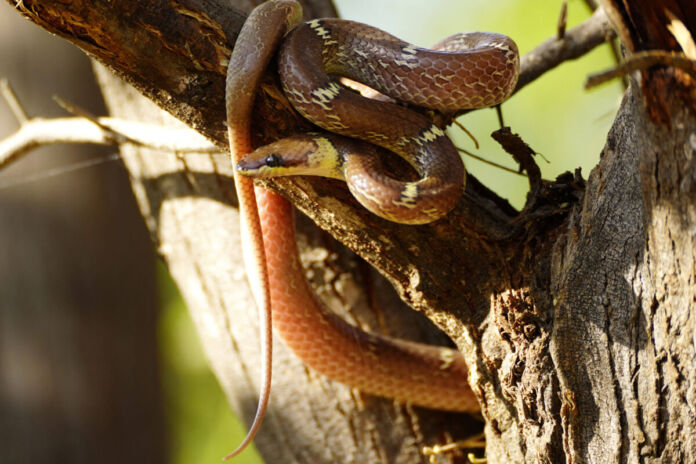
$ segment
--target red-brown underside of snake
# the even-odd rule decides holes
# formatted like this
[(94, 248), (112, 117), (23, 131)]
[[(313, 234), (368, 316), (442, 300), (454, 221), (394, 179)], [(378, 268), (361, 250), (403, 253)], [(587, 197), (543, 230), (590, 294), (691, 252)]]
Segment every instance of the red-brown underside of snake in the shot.
[[(500, 35), (477, 33), (474, 48), (461, 54), (430, 52), (417, 48), (369, 26), (336, 20), (314, 20), (295, 29), (285, 40), (280, 55), (280, 71), (286, 95), (299, 113), (326, 129), (367, 140), (393, 150), (412, 164), (420, 174), (425, 169), (435, 182), (454, 183), (448, 194), (455, 199), (437, 207), (440, 216), (450, 210), (462, 192), (464, 172), (459, 156), (444, 155), (445, 161), (438, 159), (440, 150), (449, 151), (450, 141), (423, 116), (394, 104), (358, 100), (355, 94), (342, 90), (326, 73), (338, 73), (363, 82), (392, 97), (421, 105), (435, 102), (436, 110), (479, 107), (497, 103), (510, 93), (517, 79), (518, 59), (514, 42)], [(254, 188), (251, 179), (234, 174), (239, 198), (247, 270), (261, 314), (262, 340), (265, 364), (259, 405), (253, 425), (243, 443), (229, 457), (236, 455), (255, 437), (267, 405), (270, 385), (270, 310), (275, 331), (307, 365), (333, 379), (369, 393), (436, 409), (474, 412), (479, 406), (467, 382), (468, 370), (458, 351), (387, 338), (362, 332), (329, 312), (316, 298), (306, 280), (297, 254), (292, 208), (284, 198), (260, 188)], [(299, 4), (286, 0), (273, 0), (255, 8), (241, 31), (228, 67), (226, 98), (231, 156), (235, 164), (250, 151), (249, 114), (261, 74), (284, 33), (300, 20)], [(364, 74), (368, 69), (386, 68), (381, 78)], [(450, 101), (455, 95), (463, 95), (463, 103), (455, 108)], [(404, 222), (417, 222), (408, 218), (410, 207), (403, 205)], [(400, 69), (417, 78), (394, 77)], [(421, 77), (431, 68), (435, 77)], [(453, 58), (460, 63), (450, 64), (442, 60)]]

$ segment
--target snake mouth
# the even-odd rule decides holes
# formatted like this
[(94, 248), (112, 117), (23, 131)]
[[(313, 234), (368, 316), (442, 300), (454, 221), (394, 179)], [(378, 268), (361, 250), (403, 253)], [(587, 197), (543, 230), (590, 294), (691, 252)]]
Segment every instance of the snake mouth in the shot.
[(256, 162), (247, 162), (241, 161), (235, 165), (235, 170), (241, 173), (249, 173), (253, 172), (257, 170), (261, 167), (260, 163)]
[(301, 167), (304, 165), (302, 160), (297, 160), (289, 159), (277, 154), (273, 153), (264, 157), (248, 159), (244, 158), (235, 165), (235, 169), (239, 172), (247, 175), (266, 176), (281, 175), (287, 169), (295, 167)]

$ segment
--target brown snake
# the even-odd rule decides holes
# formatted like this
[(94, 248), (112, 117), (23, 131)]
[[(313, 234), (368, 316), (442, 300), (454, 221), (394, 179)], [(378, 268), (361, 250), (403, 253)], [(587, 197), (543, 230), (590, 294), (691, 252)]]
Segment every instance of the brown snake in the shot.
[[(372, 211), (397, 222), (414, 223), (430, 222), (449, 212), (461, 196), (465, 174), (460, 158), (443, 130), (418, 113), (393, 103), (370, 101), (346, 89), (327, 74), (337, 74), (358, 80), (397, 100), (446, 112), (493, 105), (509, 96), (517, 80), (519, 61), (515, 43), (500, 34), (476, 33), (451, 39), (446, 50), (463, 45), (470, 48), (460, 52), (431, 51), (418, 48), (374, 28), (356, 22), (332, 20), (314, 20), (298, 26), (284, 39), (278, 64), (285, 94), (298, 112), (323, 128), (376, 143), (399, 154), (411, 164), (422, 178), (414, 182), (401, 182), (375, 172), (372, 162), (359, 152), (363, 144), (335, 135), (298, 136), (275, 143), (245, 157), (241, 167), (255, 174), (288, 175), (318, 167), (321, 175), (357, 180), (358, 199)], [(468, 370), (460, 354), (455, 350), (408, 342), (363, 332), (335, 316), (318, 301), (305, 278), (297, 253), (291, 204), (277, 194), (253, 186), (252, 180), (235, 171), (247, 269), (260, 311), (264, 367), (259, 407), (247, 437), (230, 457), (239, 453), (254, 438), (266, 409), (270, 387), (271, 317), (274, 330), (303, 362), (331, 378), (365, 392), (436, 409), (473, 412), (480, 408), (467, 382)], [(254, 9), (242, 28), (230, 60), (227, 77), (226, 100), (231, 156), (235, 164), (252, 151), (249, 132), (249, 115), (260, 77), (284, 34), (299, 22), (302, 12), (296, 1), (272, 0)]]

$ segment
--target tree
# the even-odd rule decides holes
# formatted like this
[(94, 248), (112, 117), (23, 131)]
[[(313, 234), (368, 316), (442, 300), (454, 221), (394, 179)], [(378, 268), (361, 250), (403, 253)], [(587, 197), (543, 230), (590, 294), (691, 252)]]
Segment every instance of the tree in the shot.
[[(696, 454), (693, 402), (696, 391), (693, 317), (689, 317), (694, 298), (694, 130), (693, 71), (676, 60), (639, 71), (629, 86), (599, 162), (586, 181), (571, 173), (548, 184), (534, 175), (534, 163), (525, 162), (533, 193), (521, 215), (470, 176), (465, 196), (452, 214), (435, 225), (415, 228), (386, 223), (359, 209), (344, 188), (329, 181), (309, 179), (278, 180), (266, 184), (289, 198), (303, 213), (383, 273), (405, 302), (434, 321), (459, 347), (473, 371), (471, 382), (481, 401), (489, 462), (578, 462), (693, 461)], [(218, 156), (182, 161), (135, 154), (125, 146), (123, 152), (141, 209), (157, 245), (188, 302), (217, 375), (234, 404), (249, 418), (255, 406), (254, 387), (257, 371), (251, 301), (241, 273), (230, 166)], [(225, 139), (223, 100), (224, 62), (245, 15), (225, 9), (222, 1), (165, 3), (123, 1), (116, 6), (78, 2), (24, 1), (15, 6), (29, 19), (77, 44), (166, 110), (224, 147)], [(273, 409), (257, 444), (268, 462), (284, 462), (290, 454), (305, 462), (418, 462), (424, 459), (413, 446), (467, 436), (467, 419), (393, 405), (388, 401), (359, 396), (308, 371), (278, 345)], [(619, 5), (607, 0), (603, 5), (629, 54), (645, 50), (683, 50), (691, 60), (696, 17), (686, 0)], [(364, 288), (372, 279), (346, 277), (352, 258), (330, 244), (313, 252), (315, 278), (321, 282), (340, 280), (342, 292), (326, 295), (350, 304), (359, 321), (378, 322), (355, 308), (371, 305)], [(254, 120), (259, 144), (307, 126), (275, 100), (273, 70), (269, 70), (267, 89), (257, 103)], [(608, 32), (599, 12), (586, 29), (542, 50), (551, 54), (529, 56), (525, 79), (532, 79), (535, 62), (543, 70), (602, 41)], [(111, 113), (135, 119), (143, 116), (143, 103), (134, 92), (98, 71)], [(405, 336), (413, 324), (386, 312), (384, 331)], [(305, 2), (309, 17), (333, 15), (324, 2)], [(307, 236), (310, 243), (326, 241), (311, 230)]]
[[(32, 462), (121, 462), (126, 461), (163, 462), (167, 453), (157, 342), (158, 304), (152, 248), (124, 171), (115, 163), (8, 188), (7, 180), (14, 176), (30, 176), (41, 170), (65, 171), (66, 165), (85, 162), (105, 149), (85, 146), (50, 147), (3, 172), (0, 189), (0, 389), (0, 461), (7, 463)], [(78, 49), (65, 41), (52, 40), (45, 32), (23, 20), (9, 22), (5, 19), (20, 19), (8, 6), (0, 3), (0, 93), (4, 93), (2, 78), (8, 78), (23, 96), (29, 113), (55, 116), (60, 112), (49, 98), (54, 92), (103, 114), (99, 91), (89, 73), (89, 63)], [(16, 124), (3, 99), (0, 105), (0, 139), (4, 138)]]

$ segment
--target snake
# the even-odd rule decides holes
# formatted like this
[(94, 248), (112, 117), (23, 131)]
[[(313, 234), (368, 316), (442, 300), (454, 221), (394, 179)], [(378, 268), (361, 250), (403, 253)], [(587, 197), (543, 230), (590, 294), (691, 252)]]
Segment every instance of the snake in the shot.
[[(229, 143), (240, 213), (243, 252), (248, 277), (260, 314), (260, 337), (262, 349), (262, 378), (257, 411), (245, 439), (227, 458), (235, 456), (251, 442), (259, 429), (270, 398), (272, 329), (304, 363), (323, 375), (367, 393), (434, 409), (473, 413), (481, 410), (468, 381), (469, 370), (460, 352), (453, 349), (427, 345), (362, 331), (328, 310), (313, 292), (299, 260), (292, 206), (283, 196), (254, 185), (252, 177), (305, 174), (345, 179), (355, 198), (369, 210), (385, 219), (406, 224), (426, 224), (441, 218), (457, 205), (464, 188), (465, 170), (460, 157), (442, 128), (408, 105), (422, 107), (444, 113), (496, 105), (513, 93), (519, 71), (519, 57), (515, 43), (505, 35), (481, 32), (458, 35), (441, 42), (438, 51), (419, 48), (371, 26), (346, 20), (322, 19), (301, 22), (302, 10), (295, 0), (269, 0), (255, 8), (242, 26), (228, 64), (225, 92)], [(250, 114), (262, 75), (277, 50), (279, 73), (284, 94), (298, 113), (325, 131), (295, 135), (253, 150), (250, 133)], [(420, 177), (414, 181), (401, 181), (384, 174), (369, 143), (388, 149), (408, 162)], [(341, 84), (339, 76), (363, 83), (384, 95), (380, 100), (368, 99)]]

